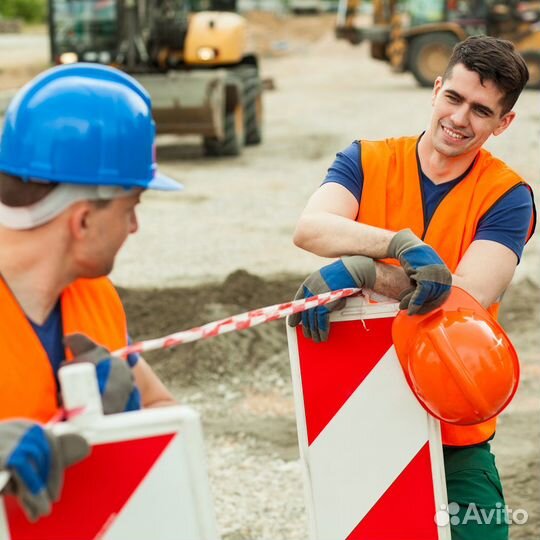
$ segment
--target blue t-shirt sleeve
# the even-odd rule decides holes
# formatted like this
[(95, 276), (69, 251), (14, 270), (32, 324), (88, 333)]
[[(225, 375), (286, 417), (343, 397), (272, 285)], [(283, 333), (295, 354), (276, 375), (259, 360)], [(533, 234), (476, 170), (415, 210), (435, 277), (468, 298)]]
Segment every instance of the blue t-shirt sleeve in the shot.
[(481, 219), (474, 240), (490, 240), (503, 244), (515, 253), (519, 262), (526, 242), (533, 210), (533, 201), (531, 193), (528, 187), (524, 185), (520, 185), (507, 194), (491, 208), (489, 212)]
[(340, 184), (350, 191), (356, 199), (360, 202), (362, 192), (363, 180), (363, 172), (360, 165), (361, 161), (361, 147), (358, 141), (355, 141), (344, 150), (336, 154), (336, 159), (328, 170), (327, 174), (322, 184), (333, 182)]

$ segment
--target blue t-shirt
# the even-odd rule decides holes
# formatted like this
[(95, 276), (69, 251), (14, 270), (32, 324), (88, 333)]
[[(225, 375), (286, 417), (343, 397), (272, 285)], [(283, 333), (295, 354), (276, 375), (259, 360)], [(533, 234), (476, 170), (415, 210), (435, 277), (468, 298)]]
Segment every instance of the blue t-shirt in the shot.
[(63, 341), (62, 318), (60, 302), (59, 300), (46, 320), (42, 325), (38, 325), (28, 318), (31, 325), (37, 335), (49, 358), (55, 377), (61, 364), (65, 359), (65, 355)]
[[(526, 241), (533, 210), (533, 203), (530, 191), (526, 185), (520, 185), (510, 191), (493, 206), (480, 221), (475, 236), (475, 240), (490, 240), (503, 244), (514, 252), (519, 260), (522, 254)], [(331, 182), (340, 184), (350, 191), (360, 203), (362, 194), (363, 182), (363, 172), (361, 168), (361, 145), (355, 141), (343, 151), (338, 153), (334, 162), (329, 169), (323, 184)], [(427, 223), (428, 225), (436, 209), (444, 198), (469, 172), (473, 165), (472, 163), (468, 170), (462, 175), (454, 180), (440, 184), (435, 184), (421, 171), (421, 177)]]
[[(39, 339), (47, 354), (52, 367), (55, 378), (62, 362), (65, 360), (65, 354), (63, 342), (63, 329), (61, 307), (59, 300), (46, 320), (42, 325), (38, 325), (28, 318), (31, 325)], [(139, 358), (138, 354), (130, 354), (127, 359), (128, 364), (132, 367), (136, 364)], [(128, 335), (128, 342), (131, 343), (131, 340)]]

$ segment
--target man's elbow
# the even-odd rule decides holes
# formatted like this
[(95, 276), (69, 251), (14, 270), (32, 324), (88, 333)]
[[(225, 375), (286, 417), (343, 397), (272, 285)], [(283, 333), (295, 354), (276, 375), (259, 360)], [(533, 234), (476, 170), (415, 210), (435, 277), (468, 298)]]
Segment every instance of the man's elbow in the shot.
[(302, 249), (310, 251), (309, 250), (312, 242), (311, 227), (307, 224), (305, 219), (301, 217), (297, 224), (296, 228), (293, 235), (293, 241), (294, 245)]
[(467, 292), (477, 300), (483, 307), (487, 309), (494, 303), (498, 301), (504, 289), (502, 290), (486, 287), (476, 282), (472, 282), (461, 276), (453, 274), (452, 284), (459, 287)]

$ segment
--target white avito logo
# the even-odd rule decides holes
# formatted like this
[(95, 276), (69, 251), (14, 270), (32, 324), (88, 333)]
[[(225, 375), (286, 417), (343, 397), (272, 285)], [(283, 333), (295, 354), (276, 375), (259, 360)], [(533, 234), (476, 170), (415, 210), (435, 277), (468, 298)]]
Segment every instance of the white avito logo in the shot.
[(503, 524), (512, 525), (510, 524), (523, 525), (528, 521), (528, 512), (523, 509), (512, 510), (507, 506), (497, 502), (494, 508), (487, 509), (483, 508), (478, 508), (476, 504), (470, 503), (462, 517), (458, 516), (460, 508), (458, 503), (452, 502), (447, 505), (444, 504), (440, 505), (440, 509), (435, 513), (434, 520), (437, 526), (442, 527), (450, 525), (456, 526), (462, 524), (472, 523), (488, 525), (494, 523), (498, 525)]
[(444, 504), (440, 505), (440, 509), (436, 513), (434, 517), (435, 523), (440, 527), (448, 526), (450, 524), (455, 525), (459, 525), (459, 518), (457, 515), (459, 511), (459, 506), (456, 502), (452, 502), (448, 504), (448, 506)]

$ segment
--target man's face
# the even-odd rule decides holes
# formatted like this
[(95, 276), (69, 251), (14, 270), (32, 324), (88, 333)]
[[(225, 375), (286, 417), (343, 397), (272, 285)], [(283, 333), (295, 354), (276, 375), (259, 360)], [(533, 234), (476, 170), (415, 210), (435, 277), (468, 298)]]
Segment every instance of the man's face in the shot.
[(110, 203), (103, 207), (96, 206), (89, 221), (89, 234), (86, 240), (85, 258), (83, 277), (97, 277), (109, 274), (113, 268), (115, 257), (130, 233), (135, 233), (138, 228), (138, 223), (135, 208), (139, 202), (142, 190), (138, 190), (132, 194), (114, 199)]
[(443, 82), (441, 76), (436, 80), (433, 91), (432, 102), (433, 108), (430, 131), (433, 146), (438, 152), (447, 157), (456, 157), (471, 153), (475, 154), (491, 135), (499, 135), (507, 128), (515, 116), (513, 112), (503, 113), (501, 102), (503, 95), (492, 81), (485, 81), (482, 85), (478, 74), (465, 68), (464, 64), (456, 64), (453, 69), (450, 77)]

